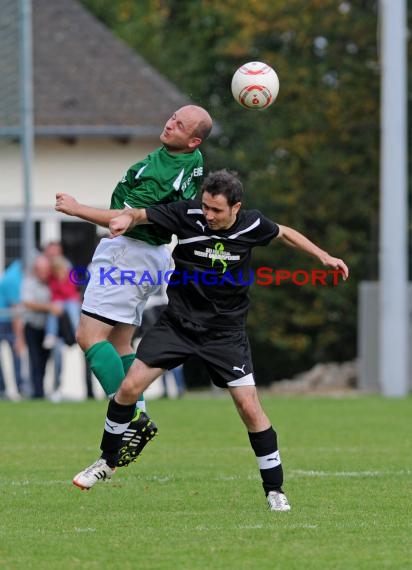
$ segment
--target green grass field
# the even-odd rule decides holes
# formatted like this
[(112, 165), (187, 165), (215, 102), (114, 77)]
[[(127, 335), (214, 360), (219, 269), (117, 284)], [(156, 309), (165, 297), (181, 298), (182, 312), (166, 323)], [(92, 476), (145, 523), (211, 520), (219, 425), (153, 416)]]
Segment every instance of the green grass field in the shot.
[(393, 400), (367, 396), (339, 398), (283, 397), (261, 399), (277, 430), (286, 479), (285, 488), (293, 510), (289, 513), (268, 513), (255, 460), (244, 429), (227, 397), (189, 396), (181, 400), (150, 401), (150, 412), (159, 425), (160, 435), (146, 449), (137, 463), (117, 471), (114, 479), (83, 493), (71, 484), (72, 475), (97, 459), (106, 402), (52, 404), (48, 402), (0, 403), (2, 434), (0, 462), (0, 569), (135, 569), (146, 570), (329, 569), (412, 569), (411, 446), (412, 399)]

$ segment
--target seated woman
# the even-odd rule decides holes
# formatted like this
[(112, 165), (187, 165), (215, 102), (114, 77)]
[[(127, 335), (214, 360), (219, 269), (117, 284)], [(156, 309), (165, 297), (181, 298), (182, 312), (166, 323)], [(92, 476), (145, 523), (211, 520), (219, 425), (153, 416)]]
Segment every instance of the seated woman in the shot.
[[(61, 306), (62, 311), (66, 312), (69, 317), (73, 330), (76, 331), (79, 322), (80, 316), (81, 305), (79, 292), (76, 286), (70, 279), (70, 266), (67, 260), (62, 256), (58, 256), (51, 259), (51, 273), (48, 281), (52, 302)], [(59, 317), (52, 314), (48, 314), (46, 322), (46, 332), (43, 344), (44, 348), (49, 349), (53, 348), (59, 333)]]

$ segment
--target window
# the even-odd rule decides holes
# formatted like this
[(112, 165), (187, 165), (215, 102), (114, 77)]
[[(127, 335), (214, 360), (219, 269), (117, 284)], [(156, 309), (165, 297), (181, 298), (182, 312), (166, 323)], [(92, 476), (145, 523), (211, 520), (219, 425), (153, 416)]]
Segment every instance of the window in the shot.
[[(21, 221), (4, 221), (4, 264), (5, 268), (9, 266), (11, 262), (17, 259), (21, 259), (23, 255), (23, 226)], [(34, 226), (35, 242), (34, 247), (38, 249), (40, 246), (40, 221), (35, 221)]]

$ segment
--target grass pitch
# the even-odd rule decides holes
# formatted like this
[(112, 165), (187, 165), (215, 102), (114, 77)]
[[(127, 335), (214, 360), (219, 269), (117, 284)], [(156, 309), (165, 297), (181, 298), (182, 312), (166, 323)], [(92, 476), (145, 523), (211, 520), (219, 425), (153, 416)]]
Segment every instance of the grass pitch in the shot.
[(411, 462), (411, 436), (412, 398), (393, 400), (367, 396), (341, 398), (261, 398), (278, 434), (285, 475), (285, 490), (292, 506), (291, 513), (268, 513), (255, 459), (245, 431), (229, 398), (188, 396), (182, 400), (149, 402), (150, 412), (158, 424), (160, 434), (132, 467), (119, 469), (112, 481), (82, 492), (71, 484), (71, 477), (98, 457), (98, 449), (107, 403), (94, 401), (56, 404), (45, 402), (0, 403), (2, 434), (0, 449), (0, 566), (3, 570), (26, 569), (195, 570), (394, 569), (412, 569)]

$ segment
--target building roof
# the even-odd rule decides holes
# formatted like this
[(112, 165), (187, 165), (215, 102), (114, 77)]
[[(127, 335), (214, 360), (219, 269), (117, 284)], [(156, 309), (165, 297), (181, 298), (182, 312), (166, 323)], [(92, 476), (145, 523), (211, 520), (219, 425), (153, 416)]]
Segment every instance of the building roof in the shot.
[[(65, 136), (69, 137), (90, 136), (146, 137), (158, 135), (166, 120), (175, 109), (191, 102), (178, 89), (128, 46), (119, 39), (76, 0), (32, 0), (33, 30), (33, 72), (34, 120), (36, 136)], [(18, 62), (15, 51), (9, 48), (4, 58), (5, 42), (10, 47), (10, 41), (0, 41), (0, 77), (6, 78), (0, 90), (0, 99), (13, 101), (15, 106), (0, 106), (0, 136), (12, 132), (18, 124), (18, 108), (16, 104), (16, 89), (18, 94)], [(0, 0), (0, 5), (9, 4), (6, 0)], [(8, 23), (13, 24), (11, 15)]]

